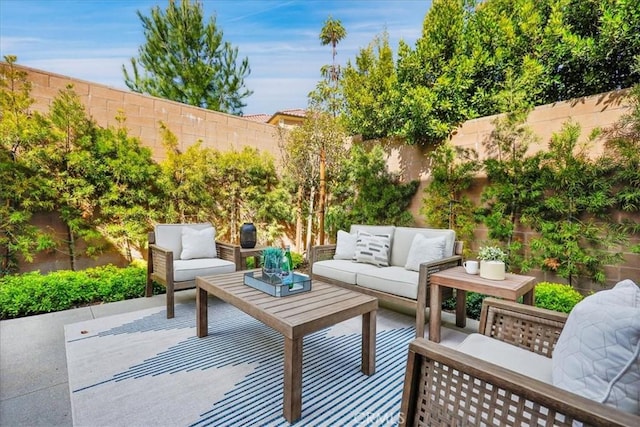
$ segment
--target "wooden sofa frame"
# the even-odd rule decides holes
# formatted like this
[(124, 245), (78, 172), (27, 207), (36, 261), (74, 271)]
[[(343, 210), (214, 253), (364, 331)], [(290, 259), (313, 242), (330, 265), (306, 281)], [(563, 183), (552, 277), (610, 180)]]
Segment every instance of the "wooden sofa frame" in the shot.
[[(426, 317), (425, 311), (429, 303), (429, 287), (430, 275), (439, 271), (461, 265), (462, 263), (462, 255), (463, 242), (456, 241), (454, 247), (454, 251), (456, 255), (431, 262), (421, 264), (419, 271), (418, 288), (417, 299), (415, 300), (381, 291), (345, 283), (337, 280), (312, 273), (313, 267), (313, 263), (324, 260), (332, 259), (335, 253), (336, 248), (336, 244), (320, 245), (312, 247), (310, 253), (310, 270), (312, 275), (312, 279), (321, 281), (376, 297), (382, 305), (394, 306), (416, 311), (416, 337), (424, 337)], [(450, 289), (443, 289), (443, 300), (453, 295), (452, 290)]]
[[(145, 290), (145, 296), (150, 298), (153, 294), (153, 283), (154, 281), (166, 288), (166, 298), (167, 318), (173, 318), (175, 315), (175, 303), (174, 292), (180, 290), (195, 288), (195, 279), (187, 281), (174, 282), (174, 275), (173, 266), (174, 256), (173, 252), (156, 244), (155, 232), (148, 233), (148, 249), (147, 280)], [(236, 271), (240, 269), (241, 261), (240, 246), (216, 241), (216, 245), (217, 257), (221, 259), (234, 262), (236, 266)]]
[[(519, 425), (573, 426), (573, 421), (596, 426), (640, 426), (640, 417), (594, 401), (439, 344), (420, 338), (410, 342), (401, 407), (400, 426), (442, 425), (455, 426), (498, 425)], [(479, 332), (492, 338), (550, 357), (567, 318), (564, 314), (512, 302), (486, 298), (483, 303)]]

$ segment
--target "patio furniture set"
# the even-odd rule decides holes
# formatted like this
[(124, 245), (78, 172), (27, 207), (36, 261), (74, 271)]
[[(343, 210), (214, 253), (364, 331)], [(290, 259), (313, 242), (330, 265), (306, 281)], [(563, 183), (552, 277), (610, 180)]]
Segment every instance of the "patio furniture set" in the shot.
[[(361, 370), (366, 376), (375, 374), (376, 316), (378, 304), (416, 309), (416, 338), (409, 346), (399, 423), (405, 425), (573, 425), (574, 421), (594, 425), (640, 426), (640, 364), (637, 351), (626, 352), (628, 345), (615, 355), (627, 362), (626, 367), (606, 366), (608, 370), (619, 369), (619, 375), (600, 384), (613, 390), (614, 399), (603, 399), (573, 388), (575, 383), (554, 384), (559, 356), (554, 359), (560, 339), (563, 352), (576, 357), (576, 339), (560, 338), (568, 317), (564, 314), (533, 307), (535, 286), (533, 277), (507, 274), (507, 279), (499, 283), (465, 273), (462, 267), (461, 246), (452, 230), (381, 226), (352, 226), (350, 232), (339, 232), (337, 244), (314, 247), (310, 252), (312, 288), (309, 292), (278, 298), (243, 284), (247, 257), (257, 256), (257, 249), (241, 252), (239, 247), (215, 241), (215, 229), (209, 224), (157, 225), (149, 237), (148, 296), (154, 280), (167, 287), (167, 317), (173, 317), (173, 291), (196, 286), (196, 328), (198, 337), (208, 336), (208, 295), (213, 295), (243, 311), (281, 334), (284, 340), (283, 416), (292, 423), (300, 419), (302, 411), (302, 361), (304, 336), (354, 317), (362, 316)], [(440, 321), (442, 297), (454, 289), (456, 293), (456, 324), (463, 327), (465, 320), (465, 295), (468, 290), (506, 299), (485, 298), (478, 333), (469, 335), (456, 350), (440, 345)], [(629, 331), (639, 350), (640, 317), (633, 319), (633, 313), (640, 313), (640, 288), (634, 285), (625, 289), (638, 300), (632, 308)], [(428, 300), (430, 310), (429, 341), (424, 339), (425, 311)], [(514, 302), (524, 296), (524, 304)]]

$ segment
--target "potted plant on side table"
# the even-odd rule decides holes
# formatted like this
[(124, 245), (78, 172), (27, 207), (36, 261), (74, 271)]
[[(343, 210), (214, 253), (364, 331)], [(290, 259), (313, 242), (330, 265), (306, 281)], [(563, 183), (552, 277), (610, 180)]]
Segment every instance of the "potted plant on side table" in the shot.
[(480, 259), (480, 276), (492, 280), (504, 280), (505, 278), (506, 269), (505, 262), (507, 258), (507, 254), (500, 248), (495, 246), (487, 246), (479, 248), (478, 259)]

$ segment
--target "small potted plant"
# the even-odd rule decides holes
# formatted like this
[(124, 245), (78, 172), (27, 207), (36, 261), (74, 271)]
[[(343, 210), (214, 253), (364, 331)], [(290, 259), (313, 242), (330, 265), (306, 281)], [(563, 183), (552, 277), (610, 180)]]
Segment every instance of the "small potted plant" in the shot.
[(478, 254), (478, 259), (480, 259), (480, 275), (481, 277), (493, 280), (504, 280), (506, 270), (505, 263), (507, 255), (501, 248), (494, 246), (486, 246), (480, 248)]

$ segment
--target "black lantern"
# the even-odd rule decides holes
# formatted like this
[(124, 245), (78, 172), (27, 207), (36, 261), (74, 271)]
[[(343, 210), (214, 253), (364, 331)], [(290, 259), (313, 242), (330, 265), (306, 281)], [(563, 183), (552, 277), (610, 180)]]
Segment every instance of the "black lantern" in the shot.
[(257, 231), (255, 225), (252, 223), (244, 223), (240, 229), (240, 244), (242, 248), (255, 248), (257, 241)]

